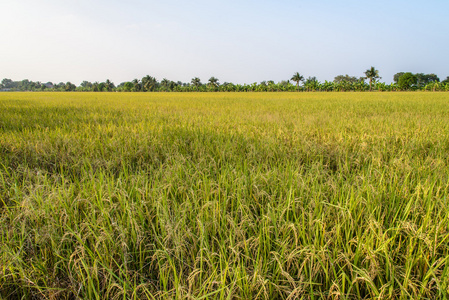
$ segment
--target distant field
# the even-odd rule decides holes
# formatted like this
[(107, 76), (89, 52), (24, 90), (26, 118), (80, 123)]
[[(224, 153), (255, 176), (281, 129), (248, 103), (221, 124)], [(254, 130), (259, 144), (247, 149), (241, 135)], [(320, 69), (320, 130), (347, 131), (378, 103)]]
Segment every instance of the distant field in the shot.
[(376, 93), (0, 93), (0, 298), (13, 299), (336, 299), (448, 299), (449, 289), (449, 95), (445, 93)]

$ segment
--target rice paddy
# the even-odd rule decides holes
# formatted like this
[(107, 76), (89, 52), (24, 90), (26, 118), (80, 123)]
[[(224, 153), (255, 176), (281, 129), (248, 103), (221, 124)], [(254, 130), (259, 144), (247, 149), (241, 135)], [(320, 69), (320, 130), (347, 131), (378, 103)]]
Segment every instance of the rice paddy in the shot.
[(447, 299), (449, 295), (449, 94), (420, 92), (362, 93), (0, 93), (0, 298), (11, 299)]

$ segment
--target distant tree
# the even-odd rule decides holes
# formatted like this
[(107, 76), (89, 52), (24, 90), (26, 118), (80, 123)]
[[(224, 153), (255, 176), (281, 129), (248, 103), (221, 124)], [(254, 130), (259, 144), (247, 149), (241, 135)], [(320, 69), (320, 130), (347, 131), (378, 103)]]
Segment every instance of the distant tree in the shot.
[(209, 86), (215, 88), (219, 86), (219, 79), (216, 78), (212, 76), (213, 77), (209, 78), (208, 83)]
[(19, 90), (23, 91), (30, 90), (29, 84), (30, 86), (30, 81), (27, 79), (25, 79), (20, 82), (19, 82), (18, 86)]
[(277, 90), (278, 88), (277, 84), (272, 80), (268, 80), (270, 81), (267, 81), (267, 91), (273, 92)]
[(257, 82), (256, 82), (252, 83), (252, 84), (248, 86), (248, 90), (251, 91), (257, 91), (258, 86)]
[(65, 90), (65, 86), (66, 84), (62, 82), (57, 83), (59, 84), (54, 85), (54, 87), (56, 90), (60, 90), (61, 91)]
[(92, 85), (92, 88), (91, 88), (93, 92), (98, 92), (99, 90), (98, 85), (99, 87), (99, 83), (98, 82), (94, 82)]
[(304, 88), (308, 91), (315, 91), (317, 90), (319, 86), (319, 82), (315, 76), (310, 76), (305, 80), (304, 84)]
[(421, 87), (425, 86), (428, 82), (427, 75), (423, 73), (415, 73), (417, 74), (413, 74), (416, 78), (416, 85), (417, 87)]
[(67, 82), (64, 86), (64, 90), (67, 91), (75, 91), (76, 87), (77, 86), (71, 83), (72, 82)]
[(168, 87), (170, 82), (171, 81), (166, 78), (163, 78), (160, 83), (162, 85), (160, 86)]
[(358, 78), (354, 76), (350, 76), (347, 74), (345, 75), (339, 75), (335, 77), (333, 82), (336, 83), (347, 82), (351, 83), (355, 83), (359, 81), (359, 79)]
[(133, 91), (137, 92), (142, 90), (142, 86), (140, 82), (140, 80), (136, 79), (135, 78), (132, 82), (133, 86)]
[(92, 87), (92, 83), (88, 81), (83, 81), (80, 85), (81, 87), (87, 89), (91, 89)]
[(104, 88), (107, 91), (111, 91), (116, 88), (115, 87), (115, 86), (113, 82), (112, 82), (108, 79), (105, 81)]
[(202, 84), (200, 78), (196, 77), (194, 77), (193, 79), (192, 77), (191, 84), (196, 87), (197, 90)]
[(39, 81), (35, 82), (31, 82), (30, 84), (31, 90), (36, 90), (40, 89), (41, 83), (42, 82)]
[(54, 88), (54, 84), (51, 82), (47, 82), (43, 84), (46, 88), (46, 89), (50, 89)]
[(393, 78), (395, 83), (398, 83), (399, 82), (399, 78), (404, 74), (406, 73), (404, 72), (399, 72), (395, 74)]
[(102, 82), (98, 84), (98, 91), (102, 92), (106, 90), (106, 86), (105, 82)]
[(372, 86), (376, 79), (381, 79), (381, 77), (379, 75), (379, 71), (377, 70), (372, 66), (371, 68), (365, 71), (365, 73), (364, 73), (369, 80), (370, 88), (369, 90), (372, 91)]
[(182, 86), (182, 82), (179, 81), (177, 82), (172, 81), (165, 78), (161, 81), (160, 86), (161, 86), (163, 90), (168, 91), (178, 90), (177, 88), (178, 86)]
[(416, 73), (418, 74), (413, 74), (416, 76), (417, 80), (417, 85), (420, 89), (421, 88), (430, 83), (435, 82), (440, 82), (440, 80), (438, 76), (432, 73), (433, 74)]
[[(440, 81), (439, 77), (435, 74), (431, 73), (432, 74), (428, 74), (420, 73), (414, 74), (410, 72), (399, 72), (394, 75), (394, 82), (399, 84), (399, 79), (402, 75), (407, 74), (411, 74), (415, 76), (417, 81), (415, 84), (418, 88), (422, 88), (428, 84), (434, 82), (440, 82)], [(409, 77), (410, 79), (410, 75), (406, 75)]]
[(415, 86), (417, 83), (417, 76), (410, 72), (407, 72), (405, 73), (399, 77), (398, 85), (401, 90), (408, 90)]
[(129, 92), (133, 89), (134, 86), (132, 82), (125, 82), (123, 85), (123, 90)]
[(10, 79), (5, 78), (1, 81), (0, 86), (4, 88), (6, 88), (11, 82), (12, 84), (12, 80)]
[(316, 77), (314, 76), (309, 76), (304, 82), (304, 84), (310, 84), (318, 81)]
[(333, 82), (332, 82), (325, 80), (325, 81), (321, 86), (322, 90), (328, 92), (333, 91), (335, 87), (335, 83)]
[(154, 77), (147, 75), (146, 76), (142, 78), (141, 82), (142, 82), (143, 91), (155, 91), (159, 85), (157, 79)]
[(292, 81), (296, 82), (296, 86), (299, 91), (299, 82), (304, 81), (304, 76), (300, 75), (299, 72), (298, 72), (294, 73), (294, 74), (291, 79)]
[(436, 74), (433, 73), (425, 75), (428, 77), (426, 78), (428, 83), (433, 82), (440, 82), (440, 79)]
[(18, 84), (18, 82), (16, 82), (10, 79), (4, 78), (1, 83), (1, 87), (4, 88), (13, 89), (11, 88), (16, 88)]
[(171, 81), (166, 78), (163, 78), (160, 83), (160, 85), (163, 89), (167, 91), (170, 90), (172, 85), (171, 86)]

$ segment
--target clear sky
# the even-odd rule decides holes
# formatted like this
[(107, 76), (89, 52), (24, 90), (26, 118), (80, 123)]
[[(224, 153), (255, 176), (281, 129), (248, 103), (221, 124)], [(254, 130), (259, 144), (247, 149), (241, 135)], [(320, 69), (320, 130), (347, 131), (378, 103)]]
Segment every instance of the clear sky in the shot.
[(219, 78), (220, 82), (249, 83), (267, 80), (288, 80), (296, 71), (305, 76), (316, 76), (320, 81), (329, 80), (340, 74), (363, 76), (363, 72), (371, 66), (376, 66), (384, 82), (391, 82), (395, 73), (402, 71), (436, 73), (442, 81), (449, 73), (449, 0), (392, 0), (388, 1), (342, 0), (338, 1), (322, 0), (311, 1), (273, 0), (186, 1), (174, 0), (145, 1), (87, 0), (68, 1), (62, 0), (0, 0), (0, 79), (64, 82), (69, 81), (78, 85), (82, 80), (97, 81), (111, 80), (116, 84), (148, 75), (177, 81), (190, 82), (192, 77), (200, 77), (204, 83), (211, 75)]

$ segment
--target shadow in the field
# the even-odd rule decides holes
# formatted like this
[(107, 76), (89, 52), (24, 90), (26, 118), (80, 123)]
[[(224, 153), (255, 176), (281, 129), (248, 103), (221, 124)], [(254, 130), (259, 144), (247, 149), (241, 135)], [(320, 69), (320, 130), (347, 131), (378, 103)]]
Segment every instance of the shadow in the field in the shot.
[[(53, 130), (59, 128), (69, 129), (69, 130), (85, 126), (85, 123), (106, 124), (111, 122), (111, 118), (115, 121), (120, 121), (122, 117), (122, 113), (117, 110), (111, 110), (107, 108), (97, 108), (95, 109), (87, 107), (83, 108), (66, 106), (64, 107), (58, 107), (26, 106), (27, 101), (23, 101), (22, 105), (10, 105), (7, 107), (0, 107), (0, 132), (18, 132), (38, 130)], [(94, 113), (95, 118), (91, 118)]]

